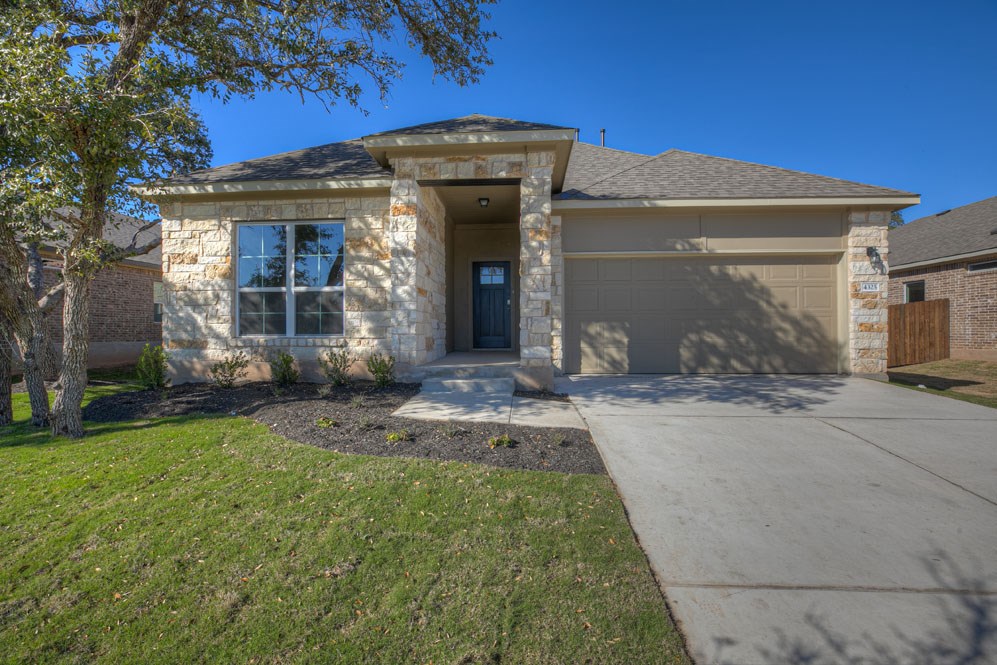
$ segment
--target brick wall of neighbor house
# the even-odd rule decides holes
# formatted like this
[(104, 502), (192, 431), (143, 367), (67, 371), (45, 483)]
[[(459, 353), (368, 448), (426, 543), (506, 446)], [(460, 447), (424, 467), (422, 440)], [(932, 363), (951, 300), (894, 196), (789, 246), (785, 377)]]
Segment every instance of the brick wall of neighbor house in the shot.
[[(299, 360), (307, 378), (317, 378), (316, 354), (327, 348), (348, 345), (361, 359), (375, 352), (392, 353), (389, 329), (391, 322), (391, 256), (385, 226), (390, 198), (383, 195), (263, 201), (234, 201), (203, 203), (165, 203), (160, 206), (163, 219), (164, 284), (166, 299), (163, 333), (164, 344), (171, 354), (171, 368), (176, 381), (205, 380), (207, 365), (239, 349), (254, 359), (253, 376), (265, 375), (265, 354), (273, 346), (291, 351)], [(304, 221), (309, 220), (345, 220), (345, 328), (344, 337), (235, 338), (234, 311), (235, 278), (232, 257), (234, 226), (241, 221)]]
[(996, 254), (978, 257), (971, 260), (917, 268), (891, 274), (889, 286), (889, 304), (899, 304), (904, 302), (904, 283), (915, 281), (925, 281), (925, 300), (950, 299), (950, 349), (953, 357), (975, 358), (997, 360), (997, 270), (967, 272), (967, 264), (997, 260)]
[[(853, 211), (849, 213), (847, 271), (847, 285), (849, 296), (849, 357), (852, 372), (858, 374), (882, 374), (886, 372), (887, 354), (888, 280), (886, 262), (888, 258), (887, 234), (889, 213), (877, 211)], [(879, 291), (862, 292), (862, 283), (877, 284)], [(870, 255), (870, 247), (879, 253)]]
[[(160, 273), (154, 270), (121, 265), (105, 269), (96, 276), (92, 286), (92, 298), (89, 324), (91, 345), (123, 343), (161, 344), (161, 324), (154, 321), (153, 284), (162, 280)], [(48, 332), (56, 347), (62, 344), (61, 308), (57, 308), (47, 318)], [(55, 266), (47, 266), (45, 273), (45, 283), (47, 289), (59, 282), (59, 272)]]

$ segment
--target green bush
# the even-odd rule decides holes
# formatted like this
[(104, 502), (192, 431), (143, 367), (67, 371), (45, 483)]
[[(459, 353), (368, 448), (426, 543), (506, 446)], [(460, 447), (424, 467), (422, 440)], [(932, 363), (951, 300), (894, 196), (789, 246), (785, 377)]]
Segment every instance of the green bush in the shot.
[(167, 371), (168, 367), (167, 363), (169, 356), (161, 346), (151, 346), (147, 343), (142, 351), (136, 367), (136, 375), (141, 386), (147, 389), (162, 389), (168, 385)]
[(278, 351), (270, 355), (269, 361), (272, 382), (280, 389), (288, 388), (298, 382), (300, 375), (294, 356), (289, 353), (282, 351)]
[(488, 439), (489, 448), (493, 449), (497, 447), (510, 447), (514, 444), (514, 440), (507, 434), (503, 434)]
[(317, 419), (315, 423), (317, 427), (324, 429), (328, 429), (334, 427), (338, 427), (339, 424), (338, 421), (330, 417), (322, 416)]
[(402, 430), (390, 432), (386, 436), (386, 441), (389, 443), (397, 443), (411, 440), (411, 435), (407, 430), (403, 429)]
[(395, 381), (394, 369), (395, 365), (395, 358), (390, 355), (385, 356), (375, 353), (368, 358), (367, 363), (368, 371), (373, 375), (375, 383), (379, 387), (384, 387), (392, 385)]
[(331, 350), (324, 354), (319, 354), (318, 359), (319, 364), (323, 373), (329, 382), (336, 386), (343, 386), (350, 383), (350, 379), (349, 370), (355, 360), (354, 356), (351, 354), (347, 348), (341, 348), (337, 350)]
[(214, 384), (220, 388), (227, 389), (234, 387), (236, 381), (246, 376), (249, 362), (248, 358), (243, 352), (239, 351), (211, 365), (208, 370), (210, 378)]

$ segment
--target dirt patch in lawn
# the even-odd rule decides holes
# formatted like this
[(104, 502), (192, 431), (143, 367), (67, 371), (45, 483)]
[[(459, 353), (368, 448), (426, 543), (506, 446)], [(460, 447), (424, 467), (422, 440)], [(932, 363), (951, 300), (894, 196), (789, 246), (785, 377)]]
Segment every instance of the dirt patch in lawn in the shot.
[(948, 359), (929, 363), (892, 368), (888, 373), (891, 381), (914, 386), (922, 385), (933, 391), (972, 397), (974, 402), (997, 407), (997, 362)]
[[(400, 384), (381, 389), (365, 382), (337, 388), (316, 384), (299, 384), (277, 395), (269, 383), (250, 383), (225, 391), (208, 384), (186, 384), (159, 391), (133, 391), (97, 398), (84, 409), (84, 419), (98, 423), (188, 415), (225, 413), (250, 417), (266, 425), (275, 433), (290, 439), (339, 452), (394, 457), (411, 457), (463, 461), (511, 468), (572, 473), (606, 473), (588, 431), (578, 429), (529, 427), (497, 423), (423, 421), (396, 417), (390, 414), (420, 391), (418, 384)], [(489, 440), (504, 435), (510, 437), (512, 444), (489, 446)]]

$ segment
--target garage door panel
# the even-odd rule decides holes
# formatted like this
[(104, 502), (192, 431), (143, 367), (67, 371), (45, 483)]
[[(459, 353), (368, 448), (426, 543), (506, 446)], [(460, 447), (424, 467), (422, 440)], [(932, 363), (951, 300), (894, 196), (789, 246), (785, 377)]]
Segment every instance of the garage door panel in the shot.
[(836, 316), (837, 308), (835, 257), (756, 257), (600, 259), (598, 265), (599, 281), (577, 279), (579, 275), (591, 276), (591, 259), (583, 269), (568, 269), (576, 260), (566, 260), (565, 368), (570, 372), (597, 373), (743, 373), (760, 372), (783, 373), (833, 372), (837, 370)]
[(573, 259), (565, 263), (565, 276), (567, 281), (598, 281), (599, 277), (599, 270), (598, 260), (592, 259)]
[(602, 281), (630, 281), (632, 276), (631, 264), (631, 260), (621, 260), (605, 259), (599, 261), (599, 279)]

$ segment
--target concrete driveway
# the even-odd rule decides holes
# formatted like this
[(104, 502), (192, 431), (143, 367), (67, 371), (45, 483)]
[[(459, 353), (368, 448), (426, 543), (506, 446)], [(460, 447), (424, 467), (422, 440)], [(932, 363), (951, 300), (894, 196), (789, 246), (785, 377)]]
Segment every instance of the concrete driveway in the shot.
[(997, 663), (997, 410), (861, 379), (830, 377), (570, 377), (559, 387), (569, 392), (587, 423), (626, 504), (630, 518), (698, 663), (874, 663)]

